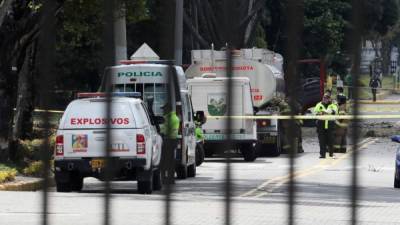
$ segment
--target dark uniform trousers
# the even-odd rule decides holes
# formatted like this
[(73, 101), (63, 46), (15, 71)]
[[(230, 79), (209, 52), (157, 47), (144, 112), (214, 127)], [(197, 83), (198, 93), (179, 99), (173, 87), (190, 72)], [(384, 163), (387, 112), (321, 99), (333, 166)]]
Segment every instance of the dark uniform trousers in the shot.
[(175, 183), (174, 179), (175, 171), (175, 152), (178, 145), (179, 139), (165, 138), (163, 140), (163, 145), (162, 150), (160, 167), (161, 171), (161, 177), (163, 184), (173, 184)]
[(326, 129), (324, 120), (317, 120), (317, 130), (320, 148), (320, 155), (325, 158), (327, 150), (329, 150), (329, 155), (332, 156), (333, 154), (333, 146), (334, 134), (335, 121), (328, 121), (328, 125), (327, 129)]

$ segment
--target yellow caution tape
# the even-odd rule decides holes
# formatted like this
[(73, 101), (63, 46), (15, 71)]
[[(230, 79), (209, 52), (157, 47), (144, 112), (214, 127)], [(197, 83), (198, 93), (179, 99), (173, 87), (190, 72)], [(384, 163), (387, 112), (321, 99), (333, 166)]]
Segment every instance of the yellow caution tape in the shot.
[(288, 120), (292, 119), (299, 120), (332, 120), (345, 119), (349, 120), (364, 119), (400, 119), (400, 113), (391, 115), (390, 114), (384, 115), (329, 115), (296, 115), (292, 116), (286, 115), (279, 115), (257, 116), (229, 116), (231, 117), (225, 116), (207, 116), (207, 119), (212, 119), (216, 120), (221, 119), (226, 119), (230, 118), (235, 120), (238, 119), (247, 119), (252, 120), (267, 119)]

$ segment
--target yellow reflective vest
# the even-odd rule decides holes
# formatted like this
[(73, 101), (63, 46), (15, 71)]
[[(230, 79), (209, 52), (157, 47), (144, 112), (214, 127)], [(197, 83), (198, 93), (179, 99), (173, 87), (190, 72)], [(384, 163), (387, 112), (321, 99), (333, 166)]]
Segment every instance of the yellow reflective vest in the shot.
[(178, 138), (179, 132), (180, 119), (179, 118), (176, 114), (177, 113), (173, 111), (163, 116), (165, 121), (163, 125), (162, 123), (161, 129), (161, 133), (168, 137), (172, 139), (174, 139)]
[[(326, 108), (325, 105), (321, 102), (320, 102), (315, 106), (314, 110), (314, 114), (319, 115), (337, 115), (338, 113), (338, 108), (337, 104), (333, 103), (330, 103)], [(332, 121), (335, 119), (329, 119), (327, 120), (323, 120), (325, 121), (324, 126), (325, 129), (328, 129), (330, 120)]]

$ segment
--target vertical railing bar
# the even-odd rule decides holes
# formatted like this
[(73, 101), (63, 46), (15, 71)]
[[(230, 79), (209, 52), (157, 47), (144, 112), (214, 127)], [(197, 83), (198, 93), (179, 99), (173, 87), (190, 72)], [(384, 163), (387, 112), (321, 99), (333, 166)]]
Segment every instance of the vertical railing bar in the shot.
[[(39, 37), (39, 46), (41, 57), (41, 61), (39, 70), (43, 77), (43, 81), (40, 88), (41, 97), (44, 103), (43, 107), (46, 111), (41, 117), (44, 122), (45, 134), (47, 135), (50, 128), (49, 113), (47, 110), (49, 110), (50, 95), (46, 92), (51, 89), (51, 77), (54, 60), (55, 46), (55, 20), (54, 15), (55, 7), (55, 1), (45, 1), (43, 7), (43, 12), (41, 20), (41, 24), (42, 30)], [(41, 158), (43, 165), (43, 171), (42, 175), (43, 180), (42, 203), (42, 224), (45, 225), (49, 224), (48, 212), (49, 208), (48, 201), (49, 201), (48, 190), (50, 180), (49, 176), (50, 166), (50, 146), (49, 139), (47, 136), (42, 145)]]
[[(352, 95), (354, 100), (353, 108), (353, 112), (355, 119), (352, 127), (353, 129), (352, 135), (353, 143), (352, 168), (352, 181), (350, 195), (351, 193), (351, 225), (357, 225), (357, 211), (358, 189), (358, 174), (357, 170), (358, 158), (358, 150), (359, 130), (358, 125), (359, 121), (357, 118), (359, 114), (359, 88), (352, 88)], [(361, 17), (360, 6), (362, 6), (362, 2), (358, 0), (352, 0), (353, 30), (353, 34), (351, 46), (352, 48), (353, 60), (352, 75), (353, 84), (358, 84), (360, 65), (361, 29)]]
[[(300, 46), (300, 38), (302, 35), (302, 31), (304, 12), (303, 1), (291, 0), (289, 3), (286, 14), (288, 19), (288, 22), (286, 30), (288, 37), (286, 47), (285, 79), (287, 86), (287, 104), (289, 104), (291, 117), (289, 121), (282, 121), (281, 125), (288, 122), (287, 127), (292, 128), (296, 127), (294, 115), (297, 110), (296, 106), (297, 96), (299, 96), (299, 90), (297, 86), (300, 83), (297, 72), (299, 52)], [(290, 136), (289, 144), (290, 142), (289, 157), (289, 175), (288, 192), (289, 192), (287, 201), (288, 203), (288, 225), (295, 225), (295, 214), (296, 186), (296, 182), (294, 178), (295, 168), (295, 157), (297, 154), (299, 141), (296, 138), (295, 129), (286, 129), (284, 131), (289, 138)]]
[[(115, 54), (114, 31), (114, 0), (103, 0), (103, 11), (104, 15), (103, 17), (104, 21), (103, 40), (104, 45), (103, 54), (104, 65), (106, 68), (114, 64), (115, 60)], [(106, 125), (106, 137), (103, 151), (105, 154), (105, 175), (104, 198), (104, 218), (103, 225), (110, 225), (111, 223), (110, 215), (111, 209), (111, 185), (110, 181), (113, 174), (111, 155), (109, 147), (112, 141), (111, 132), (111, 124), (109, 121)], [(107, 72), (104, 73), (105, 79), (106, 102), (105, 111), (108, 122), (112, 115), (111, 92), (111, 73)]]
[(231, 207), (232, 184), (231, 177), (231, 156), (229, 152), (233, 147), (231, 142), (232, 136), (231, 134), (232, 130), (232, 120), (231, 118), (233, 105), (232, 90), (233, 81), (232, 78), (232, 51), (233, 39), (231, 35), (233, 34), (230, 22), (230, 15), (233, 15), (234, 5), (233, 1), (225, 0), (224, 5), (225, 13), (224, 11), (225, 40), (227, 41), (226, 52), (226, 77), (228, 78), (227, 85), (227, 114), (228, 118), (225, 125), (227, 132), (226, 144), (224, 145), (223, 150), (228, 150), (225, 159), (226, 168), (225, 171), (225, 183), (224, 187), (225, 195), (225, 225), (230, 225), (232, 220)]
[[(172, 142), (179, 140), (174, 140), (170, 137), (170, 133), (172, 129), (172, 125), (169, 120), (165, 121), (166, 129), (166, 133), (163, 140), (167, 142), (163, 143), (165, 146), (163, 154), (167, 154), (162, 159), (165, 164), (164, 168), (167, 170), (162, 172), (164, 173), (167, 172), (167, 174), (162, 174), (165, 186), (164, 195), (165, 193), (165, 212), (164, 216), (166, 225), (171, 225), (171, 216), (172, 212), (171, 201), (171, 195), (173, 191), (174, 177), (175, 171), (174, 151), (176, 146)], [(172, 109), (174, 105), (172, 100), (174, 99), (172, 97), (174, 94), (177, 99), (180, 93), (179, 86), (179, 82), (176, 81), (177, 77), (176, 71), (174, 67), (172, 62), (169, 62), (168, 67), (168, 72), (167, 93), (168, 99), (166, 103), (170, 105), (166, 108)], [(178, 107), (176, 103), (174, 107)], [(175, 102), (178, 100), (175, 98)]]

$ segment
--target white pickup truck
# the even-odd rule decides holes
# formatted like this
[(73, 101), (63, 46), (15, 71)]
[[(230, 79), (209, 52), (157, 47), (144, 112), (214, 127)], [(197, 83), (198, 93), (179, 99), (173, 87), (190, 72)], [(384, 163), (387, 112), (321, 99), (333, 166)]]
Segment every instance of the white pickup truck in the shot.
[(152, 191), (161, 189), (160, 158), (161, 160), (162, 139), (157, 130), (157, 125), (163, 121), (162, 117), (155, 117), (151, 115), (142, 100), (136, 98), (120, 97), (113, 96), (111, 101), (112, 113), (109, 119), (106, 115), (106, 100), (103, 93), (88, 93), (80, 95), (89, 98), (74, 100), (69, 104), (62, 117), (57, 131), (55, 153), (55, 178), (58, 192), (80, 191), (83, 186), (83, 177), (94, 177), (104, 181), (106, 134), (107, 123), (110, 125), (111, 144), (108, 148), (111, 156), (109, 160), (112, 166), (113, 180), (137, 180), (139, 193), (152, 193)]

